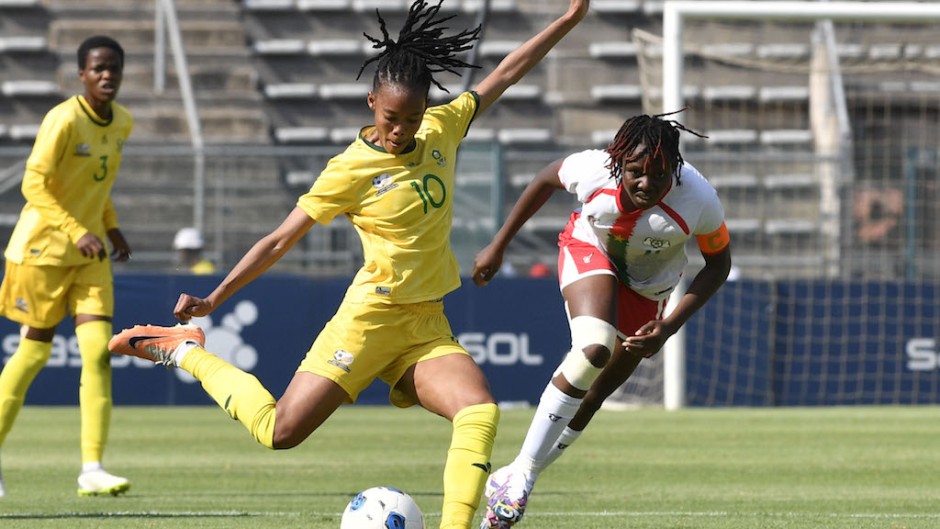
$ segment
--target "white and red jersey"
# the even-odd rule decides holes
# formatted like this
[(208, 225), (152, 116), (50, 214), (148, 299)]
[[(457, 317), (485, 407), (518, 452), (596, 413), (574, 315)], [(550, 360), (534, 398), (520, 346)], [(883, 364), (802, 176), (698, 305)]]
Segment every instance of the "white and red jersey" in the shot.
[(724, 212), (715, 190), (698, 170), (686, 162), (679, 170), (681, 185), (673, 178), (672, 185), (657, 205), (649, 209), (623, 212), (619, 182), (612, 178), (608, 168), (609, 154), (602, 150), (587, 150), (567, 156), (559, 169), (560, 181), (569, 192), (576, 195), (582, 206), (570, 215), (569, 221), (559, 237), (559, 244), (562, 248), (574, 239), (594, 246), (607, 257), (622, 282), (637, 293), (651, 300), (666, 299), (677, 284), (688, 261), (684, 250), (691, 237), (709, 235), (724, 229)]

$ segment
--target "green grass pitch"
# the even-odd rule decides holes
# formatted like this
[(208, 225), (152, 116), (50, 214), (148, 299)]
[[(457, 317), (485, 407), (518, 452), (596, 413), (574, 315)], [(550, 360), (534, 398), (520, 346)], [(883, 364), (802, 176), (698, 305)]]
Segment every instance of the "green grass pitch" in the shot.
[[(923, 529), (940, 527), (940, 407), (842, 407), (803, 409), (719, 409), (602, 411), (576, 445), (541, 478), (520, 529)], [(121, 497), (78, 498), (74, 484), (79, 464), (77, 408), (25, 407), (1, 452), (8, 497), (0, 499), (1, 528), (101, 528), (336, 529), (345, 504), (356, 491), (375, 485), (394, 485), (412, 494), (426, 514), (428, 529), (436, 529), (440, 520), (441, 472), (450, 435), (450, 424), (426, 412), (385, 407), (348, 407), (340, 409), (321, 430), (296, 449), (274, 452), (259, 447), (239, 425), (212, 407), (147, 408), (121, 407), (115, 408), (106, 468), (132, 479), (131, 493)], [(494, 467), (505, 463), (515, 455), (533, 410), (504, 410), (493, 458)]]

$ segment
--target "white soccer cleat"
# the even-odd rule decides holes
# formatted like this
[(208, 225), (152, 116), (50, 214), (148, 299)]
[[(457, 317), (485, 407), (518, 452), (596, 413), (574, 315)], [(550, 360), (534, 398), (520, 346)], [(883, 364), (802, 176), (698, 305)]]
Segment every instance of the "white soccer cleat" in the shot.
[(77, 492), (79, 496), (86, 496), (109, 495), (116, 496), (129, 490), (130, 486), (130, 482), (125, 478), (113, 475), (102, 469), (83, 472), (78, 476), (78, 488)]
[(152, 325), (137, 325), (129, 329), (125, 329), (112, 337), (107, 347), (112, 353), (139, 357), (162, 365), (179, 367), (175, 353), (182, 344), (195, 344), (201, 347), (205, 347), (205, 334), (197, 325), (178, 325), (171, 327), (164, 327)]
[(489, 499), (480, 529), (509, 529), (521, 520), (525, 511), (528, 497), (533, 487), (534, 483), (525, 472), (511, 465), (499, 469), (491, 474), (486, 484), (485, 493)]

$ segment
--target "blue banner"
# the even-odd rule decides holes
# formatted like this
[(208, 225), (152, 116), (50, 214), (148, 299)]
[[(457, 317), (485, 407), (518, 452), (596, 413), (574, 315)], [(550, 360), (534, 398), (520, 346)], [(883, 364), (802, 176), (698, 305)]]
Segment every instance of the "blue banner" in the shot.
[[(940, 346), (940, 314), (937, 285), (872, 282), (818, 281), (790, 282), (739, 281), (726, 284), (687, 324), (687, 402), (694, 406), (763, 406), (940, 403)], [(445, 308), (456, 336), (485, 372), (496, 400), (535, 403), (570, 344), (563, 302), (554, 279), (500, 278), (484, 289), (468, 283), (445, 299)], [(256, 375), (276, 397), (281, 395), (319, 331), (338, 308), (349, 279), (322, 280), (299, 276), (268, 274), (244, 288), (209, 317), (197, 320), (207, 334), (207, 349), (239, 367)], [(115, 330), (140, 323), (175, 324), (172, 311), (180, 292), (206, 296), (219, 282), (219, 276), (159, 275), (119, 275), (115, 277), (116, 295)], [(183, 405), (212, 403), (196, 381), (181, 370), (169, 370), (133, 357), (113, 356), (113, 392), (116, 405)], [(27, 394), (27, 404), (74, 405), (78, 400), (80, 357), (71, 319), (60, 324), (49, 363), (40, 373)], [(20, 337), (16, 323), (0, 319), (3, 363), (15, 352)], [(387, 404), (389, 387), (378, 381), (360, 395), (360, 404)]]
[[(455, 334), (488, 376), (494, 396), (501, 401), (536, 401), (568, 346), (569, 337), (562, 299), (554, 279), (498, 279), (485, 289), (467, 285), (445, 298), (445, 308)], [(337, 309), (350, 279), (318, 280), (305, 277), (270, 274), (246, 286), (209, 317), (193, 320), (206, 331), (208, 350), (256, 376), (276, 397), (281, 395), (316, 336)], [(181, 291), (204, 297), (222, 278), (214, 276), (165, 275), (117, 275), (115, 279), (116, 297), (115, 330), (141, 323), (175, 325), (172, 311)], [(133, 357), (113, 356), (113, 397), (116, 405), (157, 405), (208, 404), (213, 403), (194, 379), (180, 369), (167, 369)], [(70, 318), (59, 325), (48, 365), (41, 371), (27, 394), (27, 404), (77, 405), (80, 357)], [(18, 325), (0, 318), (4, 364), (15, 351), (19, 341)], [(388, 386), (379, 380), (359, 396), (359, 404), (388, 404)]]

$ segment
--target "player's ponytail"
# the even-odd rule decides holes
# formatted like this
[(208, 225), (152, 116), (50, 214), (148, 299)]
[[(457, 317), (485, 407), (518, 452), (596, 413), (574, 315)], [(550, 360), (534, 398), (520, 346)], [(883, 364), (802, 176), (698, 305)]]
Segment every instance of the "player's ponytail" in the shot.
[(459, 60), (454, 56), (472, 48), (473, 42), (479, 38), (481, 26), (449, 36), (443, 36), (447, 28), (440, 26), (455, 16), (437, 18), (443, 0), (439, 0), (437, 5), (429, 5), (425, 0), (415, 0), (410, 7), (408, 15), (400, 31), (397, 41), (390, 38), (384, 21), (377, 8), (376, 13), (382, 33), (381, 40), (364, 33), (375, 49), (381, 50), (377, 55), (365, 61), (359, 71), (358, 80), (366, 66), (377, 61), (377, 67), (373, 80), (373, 90), (384, 84), (398, 84), (427, 93), (432, 82), (438, 87), (446, 91), (444, 87), (434, 79), (433, 74), (446, 71), (460, 75), (458, 68), (479, 67)]

